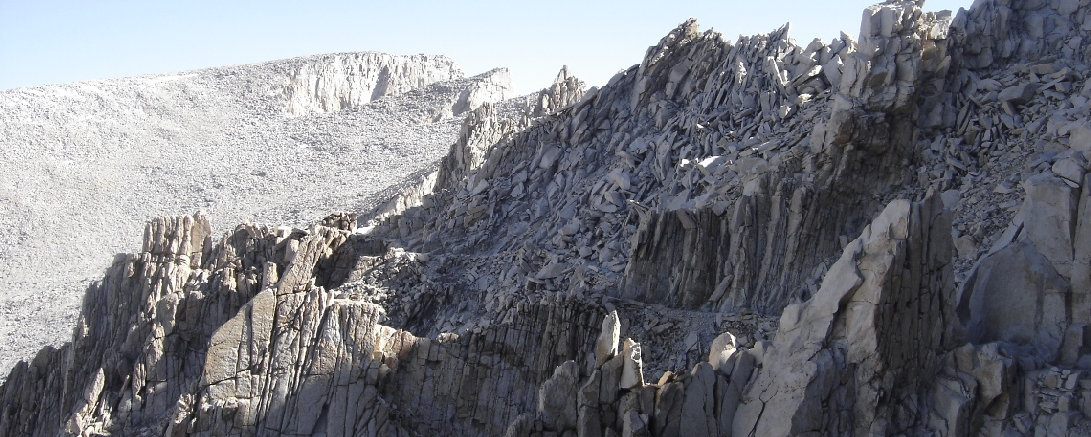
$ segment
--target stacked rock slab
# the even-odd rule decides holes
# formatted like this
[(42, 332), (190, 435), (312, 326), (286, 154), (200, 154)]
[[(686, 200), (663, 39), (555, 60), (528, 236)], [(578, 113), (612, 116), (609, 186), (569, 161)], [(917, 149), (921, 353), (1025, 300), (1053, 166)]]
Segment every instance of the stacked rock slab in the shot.
[[(818, 293), (806, 303), (790, 305), (782, 315), (776, 341), (752, 348), (736, 347), (735, 337), (727, 334), (713, 344), (708, 360), (681, 374), (666, 373), (656, 384), (626, 383), (622, 371), (630, 363), (643, 364), (627, 352), (614, 355), (617, 340), (611, 328), (615, 313), (607, 316), (599, 343), (614, 342), (614, 348), (596, 348), (597, 366), (582, 381), (570, 376), (574, 363), (563, 364), (541, 390), (540, 397), (565, 400), (567, 404), (540, 404), (537, 420), (517, 419), (508, 430), (508, 435), (541, 435), (545, 432), (577, 431), (580, 436), (625, 435), (689, 436), (694, 435), (885, 435), (925, 432), (931, 407), (929, 393), (941, 366), (939, 358), (952, 349), (960, 337), (953, 325), (955, 300), (951, 254), (950, 220), (937, 196), (933, 196), (922, 202), (894, 201), (851, 243), (829, 270)], [(579, 419), (561, 422), (550, 418), (578, 406)], [(578, 398), (562, 395), (578, 388)], [(635, 348), (627, 339), (626, 350)], [(956, 429), (942, 429), (957, 435)]]
[[(821, 274), (841, 248), (842, 239), (857, 233), (883, 204), (872, 195), (911, 177), (904, 162), (913, 157), (917, 89), (937, 89), (945, 65), (944, 17), (926, 15), (909, 3), (878, 8), (868, 18), (878, 24), (865, 41), (873, 49), (863, 58), (848, 39), (800, 48), (789, 41), (786, 28), (731, 44), (714, 32), (699, 32), (694, 21), (685, 22), (648, 51), (645, 60), (563, 110), (495, 143), (493, 154), (479, 146), (454, 148), (438, 177), (437, 189), (401, 222), (381, 231), (401, 237), (412, 250), (430, 251), (437, 247), (513, 265), (501, 275), (502, 290), (527, 286), (584, 295), (608, 294), (625, 299), (692, 309), (734, 311), (748, 307), (770, 315), (814, 291)], [(488, 299), (504, 299), (492, 290), (482, 290)], [(897, 87), (892, 97), (879, 91)], [(466, 145), (481, 137), (466, 136)]]

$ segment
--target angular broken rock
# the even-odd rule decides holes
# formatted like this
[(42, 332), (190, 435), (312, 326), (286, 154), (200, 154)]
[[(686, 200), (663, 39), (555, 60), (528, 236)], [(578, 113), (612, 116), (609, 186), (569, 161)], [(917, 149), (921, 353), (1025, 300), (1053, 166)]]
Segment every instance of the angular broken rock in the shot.
[(732, 372), (730, 365), (732, 356), (736, 353), (736, 339), (734, 335), (729, 332), (724, 332), (715, 338), (711, 344), (708, 358), (708, 362), (712, 365), (714, 369), (728, 375)]
[(622, 364), (622, 371), (619, 386), (622, 389), (630, 389), (638, 388), (644, 385), (643, 372), (643, 365), (640, 344), (629, 338), (623, 340), (623, 346), (621, 354), (623, 359)]
[(576, 427), (578, 420), (577, 387), (579, 380), (579, 370), (575, 361), (568, 361), (556, 368), (552, 377), (544, 382), (538, 394), (538, 412), (541, 416), (543, 424), (549, 429), (560, 431)]
[(1007, 102), (1016, 105), (1023, 105), (1033, 100), (1038, 90), (1037, 86), (1035, 84), (1026, 83), (1016, 85), (1006, 88), (999, 93), (998, 98), (1001, 102)]
[(602, 330), (595, 344), (595, 354), (596, 366), (600, 366), (618, 353), (619, 339), (621, 325), (616, 309), (605, 316), (602, 323)]

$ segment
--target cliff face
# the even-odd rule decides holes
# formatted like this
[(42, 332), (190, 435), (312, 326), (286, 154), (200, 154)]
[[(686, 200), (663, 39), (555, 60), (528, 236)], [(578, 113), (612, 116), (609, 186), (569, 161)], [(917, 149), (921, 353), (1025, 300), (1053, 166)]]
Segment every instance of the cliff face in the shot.
[(288, 75), (284, 77), (284, 93), (288, 101), (287, 112), (294, 115), (303, 115), (314, 112), (334, 112), (363, 105), (388, 95), (396, 95), (437, 82), (461, 78), (463, 74), (451, 60), (441, 56), (416, 55), (412, 56), (398, 56), (379, 53), (348, 53), (321, 56), (295, 62), (289, 68)]
[(73, 343), (18, 365), (1, 388), (3, 434), (71, 434), (572, 435), (967, 435), (1087, 435), (1091, 430), (1091, 347), (1087, 346), (1091, 252), (1088, 222), (1091, 89), (1086, 78), (1091, 10), (1074, 1), (981, 1), (958, 15), (923, 13), (919, 1), (888, 2), (866, 9), (859, 39), (796, 46), (783, 29), (731, 43), (686, 21), (649, 50), (643, 61), (589, 92), (565, 70), (537, 97), (475, 108), (435, 172), (403, 186), (388, 202), (361, 216), (335, 215), (304, 230), (243, 225), (215, 242), (204, 216), (151, 222), (142, 254), (118, 257), (104, 279), (89, 290)]

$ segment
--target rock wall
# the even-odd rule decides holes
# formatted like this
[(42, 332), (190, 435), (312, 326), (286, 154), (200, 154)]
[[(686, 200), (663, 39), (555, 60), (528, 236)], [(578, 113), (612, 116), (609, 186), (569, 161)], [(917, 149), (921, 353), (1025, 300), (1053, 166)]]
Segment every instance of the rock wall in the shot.
[(1078, 0), (1036, 0), (1032, 1), (995, 1), (981, 2), (960, 16), (955, 26), (956, 48), (965, 67), (972, 70), (980, 70), (1012, 62), (1032, 63), (1050, 60), (1047, 58), (1064, 59), (1082, 63), (1091, 61), (1090, 42), (1084, 37), (1091, 28), (1085, 3)]
[(928, 417), (929, 406), (922, 395), (939, 371), (939, 358), (959, 341), (954, 315), (955, 297), (951, 259), (950, 223), (937, 196), (915, 205), (905, 201), (893, 201), (845, 250), (840, 259), (832, 265), (815, 297), (804, 304), (788, 306), (782, 314), (776, 339), (762, 358), (762, 368), (740, 402), (733, 424), (734, 435), (793, 435), (815, 432), (823, 434), (882, 435), (920, 432)]
[(396, 95), (437, 82), (461, 78), (463, 74), (451, 60), (441, 56), (414, 55), (410, 56), (400, 56), (381, 53), (367, 52), (323, 55), (307, 62), (299, 62), (294, 66), (289, 66), (289, 72), (283, 85), (283, 92), (287, 100), (287, 113), (298, 116), (316, 112), (333, 112), (364, 105), (388, 95)]
[(395, 259), (413, 259), (411, 254), (377, 251), (376, 246), (344, 230), (315, 225), (309, 231), (242, 226), (213, 246), (206, 217), (199, 216), (149, 222), (143, 253), (119, 257), (101, 284), (89, 291), (74, 341), (59, 350), (49, 349), (13, 370), (4, 386), (3, 435), (107, 434), (206, 435), (258, 433), (356, 435), (370, 432), (382, 435), (460, 430), (474, 434), (498, 434), (506, 425), (509, 417), (532, 409), (534, 388), (562, 361), (583, 358), (602, 313), (593, 303), (561, 299), (511, 306), (496, 324), (428, 338), (380, 324), (390, 320), (383, 306), (361, 300), (349, 290), (330, 291), (323, 287)]
[[(628, 338), (620, 349), (611, 323), (618, 315), (607, 316), (595, 350), (598, 365), (582, 380), (574, 363), (562, 364), (540, 390), (538, 413), (517, 418), (508, 429), (508, 435), (540, 435), (544, 432), (576, 431), (580, 435), (787, 435), (816, 434), (885, 435), (924, 432), (931, 407), (927, 395), (941, 364), (938, 358), (952, 349), (961, 336), (953, 324), (955, 301), (951, 252), (950, 222), (938, 197), (932, 196), (921, 204), (896, 199), (848, 246), (826, 275), (819, 291), (807, 302), (788, 306), (781, 317), (775, 341), (742, 347), (729, 332), (720, 336), (711, 344), (708, 359), (686, 372), (664, 374), (656, 383), (644, 383), (639, 345)], [(561, 404), (547, 404), (543, 399), (557, 400)], [(940, 430), (957, 434), (955, 428)]]

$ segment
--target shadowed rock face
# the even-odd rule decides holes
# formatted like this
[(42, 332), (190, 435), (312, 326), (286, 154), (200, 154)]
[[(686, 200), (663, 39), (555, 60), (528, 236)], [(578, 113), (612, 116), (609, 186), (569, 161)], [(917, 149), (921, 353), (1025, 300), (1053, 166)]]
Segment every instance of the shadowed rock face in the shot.
[(787, 306), (782, 316), (777, 337), (762, 359), (763, 367), (742, 400), (733, 423), (734, 434), (793, 435), (810, 432), (830, 433), (846, 428), (859, 435), (887, 435), (912, 431), (927, 418), (927, 404), (918, 400), (919, 393), (926, 392), (939, 369), (938, 358), (957, 342), (952, 304), (955, 295), (950, 267), (951, 245), (948, 218), (944, 216), (942, 202), (933, 197), (918, 205), (902, 200), (892, 202), (845, 250), (839, 260), (833, 264), (814, 298), (806, 303)]
[[(58, 350), (44, 350), (29, 367), (25, 362), (14, 370), (5, 386), (5, 405), (28, 407), (4, 416), (4, 434), (20, 435), (93, 432), (166, 433), (264, 433), (310, 434), (322, 429), (356, 435), (373, 429), (384, 435), (405, 430), (450, 432), (449, 414), (475, 420), (462, 424), (468, 432), (500, 433), (507, 424), (508, 412), (532, 409), (536, 387), (561, 361), (580, 357), (597, 331), (601, 312), (594, 305), (562, 299), (514, 306), (505, 311), (507, 322), (431, 339), (379, 324), (387, 319), (384, 307), (314, 285), (376, 264), (355, 240), (365, 237), (319, 225), (294, 232), (243, 225), (213, 245), (205, 216), (150, 222), (143, 254), (119, 257), (100, 286), (89, 291), (74, 342)], [(404, 253), (387, 252), (382, 262), (420, 263)], [(66, 368), (63, 381), (37, 373), (59, 364)], [(29, 408), (47, 403), (59, 408)], [(82, 387), (73, 398), (69, 387)]]
[(1087, 131), (1091, 92), (1086, 80), (1088, 10), (1066, 1), (1016, 2), (989, 0), (957, 15), (922, 13), (920, 2), (893, 1), (866, 8), (859, 39), (796, 46), (783, 29), (731, 43), (688, 20), (648, 50), (645, 60), (588, 92), (567, 70), (535, 97), (474, 108), (434, 173), (419, 173), (373, 210), (333, 216), (306, 229), (244, 225), (216, 240), (205, 216), (150, 222), (141, 254), (119, 256), (103, 280), (89, 290), (73, 342), (16, 367), (0, 391), (0, 433), (8, 434), (581, 435), (1085, 435), (1091, 432), (1091, 371), (1088, 220)]

